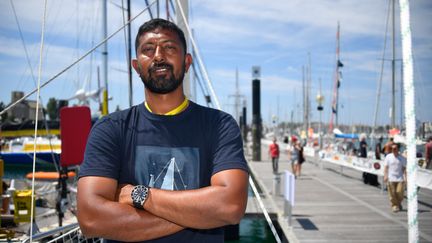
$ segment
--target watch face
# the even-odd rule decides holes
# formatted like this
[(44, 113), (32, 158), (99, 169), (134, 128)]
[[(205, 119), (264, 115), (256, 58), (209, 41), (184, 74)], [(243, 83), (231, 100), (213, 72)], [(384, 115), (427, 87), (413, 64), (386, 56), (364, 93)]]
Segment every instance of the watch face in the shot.
[(135, 186), (131, 193), (131, 196), (134, 206), (138, 208), (143, 208), (143, 205), (147, 197), (148, 193), (148, 188), (142, 185), (137, 185), (139, 186)]

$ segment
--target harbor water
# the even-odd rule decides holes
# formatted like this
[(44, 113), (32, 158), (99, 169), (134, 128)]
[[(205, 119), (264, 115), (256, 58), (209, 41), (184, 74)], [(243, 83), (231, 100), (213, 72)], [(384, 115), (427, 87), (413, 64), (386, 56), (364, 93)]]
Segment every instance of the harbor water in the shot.
[(224, 241), (230, 243), (254, 243), (258, 242), (263, 243), (272, 243), (276, 242), (276, 241), (265, 219), (263, 218), (245, 218), (241, 220), (240, 225), (239, 233), (240, 237), (239, 240)]

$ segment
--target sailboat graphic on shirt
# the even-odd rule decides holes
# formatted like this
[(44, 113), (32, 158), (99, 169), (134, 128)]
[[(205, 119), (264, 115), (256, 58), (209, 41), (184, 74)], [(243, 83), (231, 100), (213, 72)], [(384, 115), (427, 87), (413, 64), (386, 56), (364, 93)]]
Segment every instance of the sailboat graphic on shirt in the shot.
[(173, 148), (169, 147), (147, 146), (137, 146), (134, 166), (133, 171), (135, 178), (137, 184), (147, 185), (151, 187), (166, 190), (189, 190), (199, 188), (200, 178), (200, 160), (198, 148), (188, 147), (179, 147)]
[[(160, 188), (160, 189), (169, 190), (185, 190), (187, 189), (187, 185), (185, 184), (180, 171), (177, 164), (176, 165), (176, 161), (175, 157), (172, 157), (166, 164), (162, 171), (161, 171), (158, 175), (154, 180), (154, 175), (150, 174), (150, 179), (149, 186), (151, 187), (161, 179), (162, 180), (162, 184)], [(178, 186), (175, 179), (176, 172), (181, 182), (180, 186), (179, 184)], [(161, 177), (165, 171), (165, 175), (162, 179)]]

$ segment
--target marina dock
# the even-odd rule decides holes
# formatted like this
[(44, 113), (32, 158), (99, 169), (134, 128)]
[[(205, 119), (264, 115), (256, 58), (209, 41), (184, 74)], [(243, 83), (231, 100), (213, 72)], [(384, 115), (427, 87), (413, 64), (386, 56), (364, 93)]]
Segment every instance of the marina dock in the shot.
[[(406, 195), (403, 204), (403, 211), (392, 213), (387, 193), (379, 188), (367, 185), (362, 182), (362, 172), (344, 167), (342, 174), (339, 166), (324, 163), (323, 169), (316, 159), (309, 159), (303, 164), (302, 175), (295, 180), (295, 198), (292, 212), (291, 225), (289, 225), (288, 217), (284, 215), (284, 195), (274, 195), (274, 177), (270, 158), (267, 153), (267, 148), (262, 147), (261, 161), (252, 161), (248, 157), (251, 174), (260, 189), (264, 204), (277, 228), (285, 234), (281, 238), (290, 242), (408, 242), (407, 207)], [(421, 187), (418, 193), (418, 212), (419, 238), (420, 242), (432, 242), (432, 191)], [(281, 153), (279, 164), (279, 173), (292, 169), (288, 160), (286, 152)], [(255, 199), (250, 198), (246, 215), (257, 214), (259, 209)], [(284, 191), (282, 178), (280, 192)]]

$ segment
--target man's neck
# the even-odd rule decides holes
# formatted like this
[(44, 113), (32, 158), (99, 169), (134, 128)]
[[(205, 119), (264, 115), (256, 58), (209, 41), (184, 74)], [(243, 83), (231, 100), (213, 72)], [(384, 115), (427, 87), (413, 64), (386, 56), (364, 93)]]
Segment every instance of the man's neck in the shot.
[(145, 94), (146, 102), (152, 113), (159, 114), (165, 114), (180, 106), (183, 102), (185, 99), (182, 88), (180, 88), (168, 94), (158, 94), (152, 93), (146, 89)]

